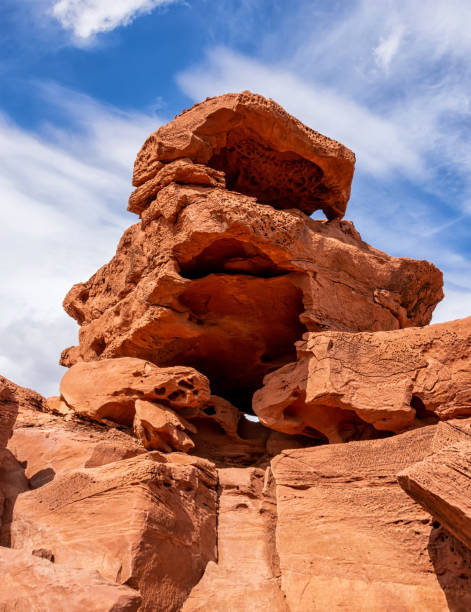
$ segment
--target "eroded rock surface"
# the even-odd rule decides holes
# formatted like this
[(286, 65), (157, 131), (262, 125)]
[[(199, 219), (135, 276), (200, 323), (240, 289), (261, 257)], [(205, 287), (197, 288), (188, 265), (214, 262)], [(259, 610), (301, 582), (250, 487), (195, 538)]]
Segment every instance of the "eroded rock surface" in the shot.
[(280, 587), (280, 577), (275, 543), (276, 505), (270, 480), (272, 472), (255, 468), (228, 468), (219, 470), (218, 549), (217, 562), (209, 562), (202, 580), (195, 586), (183, 607), (183, 612), (201, 612), (211, 610), (215, 612), (262, 612), (268, 609), (274, 612), (290, 612)]
[(291, 612), (302, 612), (306, 610), (395, 611), (413, 612), (424, 609), (428, 612), (463, 611), (471, 607), (471, 591), (469, 587), (471, 552), (457, 546), (454, 539), (433, 526), (431, 517), (403, 491), (396, 481), (396, 473), (425, 457), (432, 451), (436, 426), (429, 426), (382, 440), (372, 440), (285, 451), (271, 462), (276, 484), (277, 513), (276, 542), (280, 562), (281, 585)]
[(129, 228), (122, 238), (115, 257), (87, 282), (74, 286), (65, 299), (64, 307), (80, 324), (80, 346), (64, 351), (61, 362), (68, 367), (77, 362), (123, 357), (140, 358), (162, 366), (192, 366), (210, 379), (213, 393), (225, 397), (242, 410), (250, 411), (251, 396), (268, 373), (295, 359), (294, 344), (305, 331), (338, 330), (352, 331), (387, 330), (428, 323), (434, 307), (443, 295), (441, 273), (428, 262), (393, 258), (364, 244), (350, 222), (327, 222), (311, 220), (299, 211), (284, 211), (260, 204), (253, 198), (220, 189), (200, 188), (171, 184), (159, 192), (153, 217)]
[(364, 435), (374, 436), (374, 431), (398, 432), (421, 422), (430, 422), (471, 415), (471, 318), (420, 328), (412, 328), (394, 331), (356, 334), (336, 332), (309, 334), (298, 345), (298, 361), (266, 376), (263, 388), (255, 393), (253, 401), (254, 410), (266, 426), (288, 433), (312, 433), (319, 432), (332, 442), (339, 442)]
[(208, 561), (215, 559), (216, 531), (216, 473), (209, 462), (179, 454), (165, 456), (154, 452), (92, 468), (73, 470), (61, 475), (38, 489), (24, 493), (17, 498), (10, 527), (12, 548), (29, 551), (41, 549), (49, 550), (57, 564), (73, 568), (94, 569), (106, 579), (131, 586), (142, 595), (142, 610), (178, 611), (191, 589), (201, 577)]
[(460, 442), (455, 442), (405, 469), (398, 474), (398, 482), (407, 493), (445, 527), (447, 531), (451, 533), (463, 543), (466, 548), (471, 549), (471, 429), (469, 425), (466, 429), (461, 428), (462, 436)]
[(65, 610), (72, 612), (134, 612), (139, 609), (141, 598), (135, 590), (104, 579), (99, 573), (82, 569), (73, 569), (63, 565), (58, 565), (23, 551), (0, 547), (0, 573), (1, 577), (0, 594), (0, 609), (4, 612), (41, 612), (57, 610)]
[(66, 372), (60, 383), (61, 398), (79, 415), (95, 420), (107, 419), (126, 425), (132, 425), (135, 411), (134, 403), (137, 399), (158, 401), (176, 408), (197, 407), (206, 403), (210, 397), (209, 383), (206, 377), (189, 367), (160, 368), (144, 360), (132, 358), (123, 358), (87, 363), (78, 363)]
[(238, 94), (227, 94), (198, 103), (149, 136), (138, 155), (134, 167), (133, 184), (139, 187), (131, 197), (129, 210), (140, 213), (147, 203), (145, 198), (139, 197), (148, 186), (162, 181), (157, 178), (178, 160), (188, 158), (196, 164), (206, 166), (208, 177), (199, 180), (184, 177), (186, 183), (208, 184), (213, 169), (221, 172), (229, 189), (252, 196), (277, 208), (298, 208), (309, 214), (321, 208), (329, 218), (343, 217), (348, 202), (355, 161), (355, 155), (341, 144), (305, 126), (272, 100), (245, 91)]

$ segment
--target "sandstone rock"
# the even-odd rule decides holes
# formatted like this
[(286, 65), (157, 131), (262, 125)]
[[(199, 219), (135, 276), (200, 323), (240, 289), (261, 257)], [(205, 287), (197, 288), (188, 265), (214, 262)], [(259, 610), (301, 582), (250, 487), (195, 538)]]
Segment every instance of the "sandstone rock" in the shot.
[(194, 444), (191, 439), (185, 431), (188, 430), (193, 433), (197, 431), (195, 427), (185, 419), (166, 406), (142, 400), (136, 400), (135, 404), (134, 431), (136, 435), (142, 442), (145, 447), (150, 450), (160, 450), (169, 452), (174, 451), (179, 451), (186, 452), (194, 448)]
[(254, 468), (230, 468), (219, 470), (218, 558), (217, 562), (209, 562), (202, 580), (194, 587), (183, 607), (183, 612), (209, 611), (220, 612), (262, 612), (268, 609), (274, 612), (289, 612), (280, 586), (278, 561), (274, 539), (274, 528), (276, 521), (276, 506), (269, 480), (270, 472)]
[(397, 472), (426, 457), (432, 449), (435, 426), (429, 426), (382, 440), (372, 440), (286, 451), (271, 461), (276, 484), (277, 514), (276, 545), (280, 561), (281, 585), (291, 612), (346, 609), (350, 612), (409, 611), (445, 612), (449, 610), (464, 611), (471, 607), (471, 594), (469, 586), (471, 553), (457, 547), (453, 538), (443, 538), (432, 525), (430, 517), (402, 491), (395, 478)]
[(147, 181), (136, 189), (130, 197), (128, 210), (135, 213), (140, 214), (154, 201), (159, 191), (171, 183), (176, 183), (217, 187), (225, 188), (225, 180), (224, 173), (200, 164), (195, 164), (189, 159), (179, 159), (162, 167), (153, 178)]
[(471, 431), (468, 432), (467, 441), (453, 444), (398, 473), (398, 482), (405, 491), (469, 549), (471, 548)]
[(73, 470), (58, 476), (40, 488), (22, 494), (17, 498), (10, 527), (12, 547), (30, 552), (42, 548), (51, 552), (57, 565), (96, 570), (106, 579), (131, 586), (140, 592), (143, 601), (141, 610), (179, 611), (187, 595), (203, 574), (207, 562), (215, 559), (216, 529), (216, 472), (209, 462), (179, 454), (164, 455), (154, 452), (93, 468)]
[(180, 367), (160, 368), (144, 360), (132, 358), (121, 358), (89, 363), (79, 363), (66, 372), (60, 383), (61, 398), (79, 415), (96, 420), (108, 419), (126, 425), (132, 425), (134, 417), (134, 404), (136, 399), (152, 400), (167, 403), (176, 408), (199, 406), (209, 400), (210, 395), (208, 379), (190, 367)]
[(45, 400), (36, 392), (19, 386), (5, 378), (0, 376), (0, 529), (0, 546), (4, 541), (9, 542), (8, 532), (6, 536), (3, 525), (11, 519), (11, 511), (17, 495), (29, 488), (28, 482), (24, 474), (24, 470), (10, 451), (5, 448), (12, 434), (13, 429), (20, 410), (30, 409), (39, 410), (44, 408)]
[(265, 466), (269, 463), (270, 458), (286, 448), (300, 448), (317, 444), (314, 439), (304, 436), (286, 435), (269, 429), (257, 422), (249, 420), (234, 406), (222, 398), (212, 395), (209, 403), (197, 410), (184, 409), (180, 412), (189, 419), (196, 427), (196, 432), (190, 435), (194, 446), (190, 453), (210, 460), (220, 467)]
[(24, 466), (24, 473), (32, 489), (42, 486), (57, 476), (79, 468), (96, 467), (124, 459), (130, 458), (145, 452), (133, 436), (119, 430), (92, 423), (86, 423), (78, 421), (67, 421), (58, 416), (36, 412), (23, 408), (19, 412), (17, 423), (7, 448)]
[(2, 578), (0, 589), (0, 609), (4, 612), (42, 612), (60, 610), (71, 612), (132, 612), (138, 611), (141, 598), (136, 591), (126, 586), (117, 585), (94, 572), (55, 564), (22, 551), (0, 547), (0, 574)]
[(264, 425), (288, 433), (302, 433), (323, 434), (330, 442), (339, 442), (363, 435), (374, 436), (373, 428), (378, 431), (401, 431), (420, 422), (471, 415), (471, 318), (426, 327), (384, 332), (350, 334), (339, 332), (329, 332), (305, 335), (305, 341), (298, 343), (298, 361), (270, 374), (264, 381), (264, 387), (256, 392), (253, 399), (253, 408)]
[(39, 410), (44, 409), (45, 399), (37, 393), (29, 389), (21, 387), (1, 376), (0, 377), (0, 449), (5, 447), (12, 432), (18, 413), (19, 407), (33, 407)]
[(145, 359), (163, 367), (182, 365), (194, 367), (210, 378), (213, 392), (229, 400), (240, 409), (250, 412), (251, 395), (261, 386), (264, 375), (295, 359), (294, 344), (305, 331), (340, 330), (348, 331), (385, 330), (428, 323), (435, 305), (442, 298), (441, 273), (428, 262), (392, 258), (364, 244), (351, 223), (314, 221), (298, 211), (276, 210), (249, 197), (217, 188), (193, 188), (173, 184), (160, 191), (157, 198), (169, 204), (154, 219), (131, 227), (124, 234), (115, 257), (87, 282), (74, 286), (64, 301), (65, 308), (80, 324), (80, 347), (63, 352), (62, 363), (69, 366), (78, 360), (89, 361), (128, 356)]
[[(270, 99), (245, 91), (238, 94), (226, 94), (197, 104), (149, 136), (138, 155), (134, 167), (133, 184), (142, 189), (165, 169), (161, 162), (168, 163), (181, 158), (189, 158), (194, 162), (225, 173), (228, 189), (257, 197), (260, 201), (279, 208), (298, 208), (309, 214), (321, 208), (329, 218), (343, 217), (347, 205), (354, 168), (355, 156), (349, 149), (305, 126)], [(142, 203), (135, 207), (135, 194), (131, 199), (129, 209), (139, 213), (142, 208)]]

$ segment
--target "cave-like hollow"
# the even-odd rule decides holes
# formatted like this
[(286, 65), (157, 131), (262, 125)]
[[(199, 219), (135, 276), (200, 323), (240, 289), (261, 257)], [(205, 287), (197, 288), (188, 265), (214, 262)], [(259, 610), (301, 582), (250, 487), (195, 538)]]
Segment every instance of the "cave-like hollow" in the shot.
[(253, 393), (262, 386), (264, 375), (296, 359), (295, 343), (306, 330), (299, 318), (304, 310), (302, 290), (294, 284), (289, 270), (282, 269), (265, 254), (253, 245), (233, 238), (222, 238), (209, 245), (196, 256), (180, 262), (180, 275), (193, 280), (180, 296), (179, 301), (189, 313), (190, 320), (198, 326), (198, 332), (178, 355), (178, 364), (191, 366), (208, 376), (213, 393), (229, 400), (243, 412), (253, 414), (251, 404)]
[(244, 128), (230, 131), (227, 135), (225, 146), (215, 151), (207, 163), (208, 166), (225, 173), (227, 189), (258, 198), (259, 202), (269, 204), (275, 208), (282, 209), (297, 208), (309, 215), (321, 208), (329, 219), (337, 215), (330, 207), (329, 202), (331, 195), (323, 181), (323, 171), (318, 165), (291, 151), (281, 152), (272, 148), (251, 130)]

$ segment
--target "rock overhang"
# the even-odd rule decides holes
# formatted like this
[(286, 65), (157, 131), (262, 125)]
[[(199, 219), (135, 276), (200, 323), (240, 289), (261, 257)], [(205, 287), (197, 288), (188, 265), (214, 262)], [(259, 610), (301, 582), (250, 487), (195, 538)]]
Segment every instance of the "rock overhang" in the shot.
[(149, 136), (138, 155), (134, 167), (133, 184), (138, 188), (130, 199), (129, 211), (142, 213), (135, 201), (135, 194), (151, 181), (170, 164), (185, 158), (198, 166), (193, 172), (196, 182), (220, 180), (214, 175), (204, 180), (204, 166), (224, 174), (227, 189), (256, 197), (258, 201), (280, 209), (297, 208), (309, 215), (321, 209), (329, 219), (343, 217), (348, 203), (356, 156), (345, 146), (307, 127), (272, 100), (248, 91), (240, 93), (231, 93), (205, 100), (184, 112)]

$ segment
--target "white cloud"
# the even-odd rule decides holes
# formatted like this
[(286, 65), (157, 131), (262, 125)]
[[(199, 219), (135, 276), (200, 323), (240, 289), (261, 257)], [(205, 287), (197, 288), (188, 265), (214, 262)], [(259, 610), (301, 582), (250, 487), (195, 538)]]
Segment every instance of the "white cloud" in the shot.
[(380, 42), (373, 52), (376, 61), (379, 66), (385, 70), (388, 70), (392, 60), (398, 51), (403, 35), (404, 30), (403, 26), (398, 26), (386, 38), (382, 38)]
[(89, 39), (98, 33), (112, 30), (119, 26), (127, 25), (140, 15), (148, 14), (158, 7), (170, 4), (177, 0), (56, 0), (51, 10), (53, 15), (61, 24), (65, 28), (72, 31), (77, 38), (84, 40)]
[(112, 108), (101, 106), (89, 98), (56, 88), (48, 88), (44, 94), (59, 107), (61, 113), (67, 113), (72, 122), (65, 131), (45, 127), (39, 136), (20, 128), (0, 114), (0, 192), (2, 196), (2, 221), (0, 232), (3, 256), (0, 260), (0, 355), (1, 373), (19, 384), (35, 388), (45, 394), (56, 394), (62, 368), (56, 365), (62, 348), (77, 343), (77, 325), (61, 310), (62, 299), (73, 283), (85, 280), (112, 256), (123, 230), (138, 219), (126, 212), (127, 199), (131, 190), (131, 170), (136, 153), (149, 133), (158, 127), (160, 120), (142, 115), (121, 113)]
[(439, 323), (471, 316), (471, 291), (462, 290), (458, 291), (445, 287), (445, 299), (439, 304), (434, 312), (433, 319), (433, 323)]

